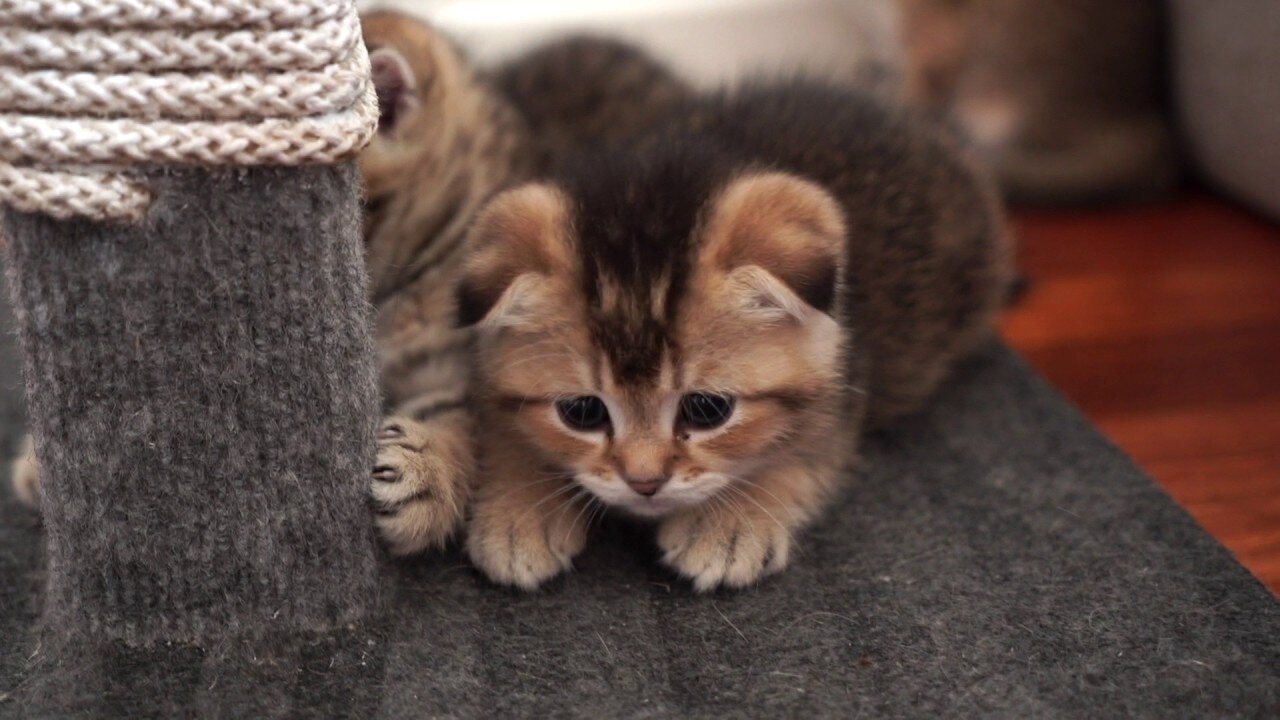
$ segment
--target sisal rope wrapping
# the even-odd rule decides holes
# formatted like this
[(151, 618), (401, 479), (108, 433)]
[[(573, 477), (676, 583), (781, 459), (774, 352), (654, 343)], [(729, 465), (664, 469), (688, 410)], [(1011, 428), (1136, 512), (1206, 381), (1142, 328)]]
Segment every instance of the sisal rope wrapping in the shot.
[(89, 119), (0, 114), (0, 128), (4, 128), (5, 143), (0, 143), (0, 161), (22, 164), (52, 163), (224, 165), (293, 165), (337, 162), (355, 155), (368, 139), (363, 128), (377, 120), (377, 101), (373, 93), (364, 93), (354, 108), (339, 114), (281, 119), (273, 118), (253, 121), (179, 122), (163, 120), (140, 122), (130, 119)]
[(181, 34), (165, 30), (123, 30), (109, 33), (48, 28), (38, 30), (0, 26), (0, 65), (13, 68), (78, 70), (87, 67), (97, 71), (236, 70), (291, 70), (320, 68), (342, 60), (362, 38), (358, 18), (351, 14), (309, 26), (269, 30), (199, 30)]
[(290, 165), (337, 162), (354, 156), (376, 129), (378, 109), (354, 4), (351, 0), (0, 0), (0, 202), (25, 211), (98, 220), (139, 220), (151, 201), (141, 172), (158, 165)]
[(6, 203), (19, 211), (44, 213), (61, 218), (83, 217), (96, 219), (107, 208), (111, 213), (101, 219), (142, 217), (151, 201), (151, 195), (145, 186), (127, 179), (117, 172), (80, 168), (75, 172), (59, 172), (27, 167), (21, 168), (0, 161), (0, 190)]
[(257, 117), (299, 117), (330, 114), (352, 107), (366, 90), (366, 70), (354, 55), (335, 68), (266, 74), (253, 72), (227, 75), (206, 72), (193, 74), (173, 73), (154, 74), (140, 73), (106, 74), (49, 70), (22, 71), (0, 66), (0, 111), (38, 112), (54, 106), (64, 115), (110, 116), (115, 115), (147, 119), (247, 119)]
[(236, 26), (257, 26), (261, 28), (275, 28), (308, 25), (355, 12), (353, 3), (346, 0), (0, 0), (0, 22), (21, 26), (51, 27), (64, 26), (98, 29), (151, 27), (173, 30)]

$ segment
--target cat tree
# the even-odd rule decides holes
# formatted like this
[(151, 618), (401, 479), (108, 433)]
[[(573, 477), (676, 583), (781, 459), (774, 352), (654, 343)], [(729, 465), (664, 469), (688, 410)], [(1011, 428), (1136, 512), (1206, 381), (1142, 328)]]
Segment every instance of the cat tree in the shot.
[(0, 2), (0, 189), (6, 262), (23, 353), (30, 420), (42, 482), (42, 512), (48, 540), (48, 579), (43, 621), (56, 638), (83, 635), (141, 645), (283, 628), (325, 628), (360, 618), (372, 604), (376, 563), (363, 496), (377, 406), (359, 230), (358, 181), (351, 160), (376, 127), (377, 107), (354, 5), (332, 0), (25, 0)]

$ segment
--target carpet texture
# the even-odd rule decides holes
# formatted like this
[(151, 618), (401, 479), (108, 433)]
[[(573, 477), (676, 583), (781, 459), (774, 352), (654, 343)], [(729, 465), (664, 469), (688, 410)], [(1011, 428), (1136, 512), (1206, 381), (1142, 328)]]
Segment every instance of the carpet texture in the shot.
[[(929, 412), (865, 443), (867, 469), (805, 538), (790, 570), (750, 591), (700, 597), (656, 564), (647, 530), (612, 519), (569, 576), (532, 596), (488, 586), (455, 552), (383, 565), (381, 611), (336, 633), (291, 633), (196, 646), (173, 644), (140, 651), (109, 640), (70, 646), (32, 631), (46, 572), (41, 556), (42, 532), (34, 516), (0, 493), (0, 704), (0, 717), (164, 716), (409, 718), (414, 717), (1029, 717), (1266, 718), (1280, 706), (1280, 603), (1007, 349), (993, 345), (966, 367)], [(19, 434), (13, 350), (0, 343), (0, 449), (14, 448)]]
[[(351, 164), (338, 168), (169, 173), (155, 177), (156, 200), (148, 221), (135, 226), (56, 221), (45, 216), (9, 213), (1, 226), (31, 409), (31, 426), (41, 464), (49, 560), (46, 610), (50, 624), (65, 631), (132, 641), (185, 640), (270, 627), (327, 627), (358, 617), (373, 604), (377, 558), (363, 502), (378, 410), (361, 245), (358, 179)], [(11, 391), (19, 366), (6, 357), (5, 383)]]

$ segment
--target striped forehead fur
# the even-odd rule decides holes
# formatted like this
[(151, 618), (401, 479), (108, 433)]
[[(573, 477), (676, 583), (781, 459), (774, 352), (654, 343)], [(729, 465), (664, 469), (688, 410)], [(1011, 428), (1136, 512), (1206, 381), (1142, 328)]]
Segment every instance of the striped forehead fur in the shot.
[(615, 381), (624, 384), (643, 384), (656, 380), (665, 361), (680, 356), (674, 325), (684, 299), (697, 252), (698, 229), (707, 205), (729, 174), (719, 156), (709, 148), (692, 145), (674, 153), (618, 154), (603, 152), (566, 173), (563, 183), (574, 202), (574, 233), (582, 267), (581, 288), (589, 310), (588, 325), (593, 338), (609, 362)]

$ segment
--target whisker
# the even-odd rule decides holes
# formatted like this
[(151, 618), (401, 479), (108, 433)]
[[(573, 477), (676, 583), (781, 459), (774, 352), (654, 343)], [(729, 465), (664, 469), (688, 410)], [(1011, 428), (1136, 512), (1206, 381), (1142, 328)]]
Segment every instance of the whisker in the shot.
[(788, 527), (784, 525), (767, 509), (758, 500), (754, 498), (737, 486), (731, 485), (728, 488), (731, 488), (742, 497), (752, 502), (774, 522), (788, 537), (792, 536), (792, 532)]
[(709, 497), (694, 508), (700, 517), (704, 518), (722, 506), (719, 503), (723, 502), (723, 496), (720, 492)]
[(577, 502), (582, 500), (583, 496), (587, 494), (586, 490), (579, 489), (579, 491), (562, 503), (554, 510), (547, 514), (546, 518), (551, 518), (554, 514), (557, 518), (569, 509)]
[(517, 519), (517, 524), (533, 512), (539, 507), (553, 499), (559, 497), (578, 487), (573, 482), (566, 482), (564, 486), (547, 495), (537, 502), (526, 509)]
[(776, 502), (781, 506), (785, 507), (788, 504), (767, 488), (758, 482), (747, 478), (734, 475), (728, 475), (733, 481), (741, 483), (757, 489), (767, 494)]
[(588, 520), (588, 527), (590, 528), (594, 523), (598, 521), (602, 522), (606, 515), (608, 507), (607, 504), (597, 498), (593, 497), (592, 500), (596, 505), (596, 509)]
[(728, 504), (730, 508), (734, 510), (745, 524), (752, 524), (749, 515), (744, 507), (736, 499), (731, 496), (726, 496), (728, 499)]
[[(574, 527), (587, 509), (592, 508), (595, 499), (592, 495), (582, 507), (566, 529), (566, 532), (562, 544), (567, 544)], [(584, 530), (585, 531), (589, 526), (589, 522)]]
[[(508, 490), (501, 495), (494, 499), (494, 502), (505, 500), (515, 493), (522, 491), (537, 485), (540, 485), (560, 479), (556, 477), (546, 477), (519, 484), (515, 487)], [(569, 478), (563, 478), (568, 484)]]
[(562, 356), (561, 352), (548, 352), (535, 355), (523, 357), (503, 366), (503, 370), (511, 370), (531, 362)]

